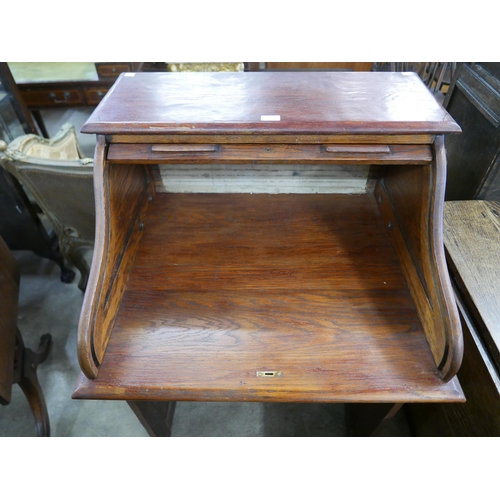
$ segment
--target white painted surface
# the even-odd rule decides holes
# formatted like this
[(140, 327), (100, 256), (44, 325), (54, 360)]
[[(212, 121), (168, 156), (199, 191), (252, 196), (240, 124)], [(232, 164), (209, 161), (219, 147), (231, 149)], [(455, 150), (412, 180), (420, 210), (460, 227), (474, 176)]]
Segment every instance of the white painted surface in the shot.
[(160, 170), (165, 192), (192, 193), (263, 193), (272, 194), (311, 193), (326, 194), (331, 193), (360, 194), (365, 193), (369, 169), (369, 165), (294, 165), (290, 164), (270, 165), (262, 165), (245, 164), (241, 165), (160, 165)]

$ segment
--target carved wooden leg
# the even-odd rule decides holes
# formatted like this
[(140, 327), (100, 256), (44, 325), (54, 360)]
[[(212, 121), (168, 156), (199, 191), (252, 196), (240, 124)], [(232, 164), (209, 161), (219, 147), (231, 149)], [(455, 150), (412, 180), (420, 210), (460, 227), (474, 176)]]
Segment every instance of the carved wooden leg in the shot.
[(38, 380), (36, 371), (39, 364), (43, 363), (47, 358), (52, 345), (52, 338), (50, 334), (46, 334), (42, 336), (36, 353), (25, 347), (20, 331), (17, 331), (14, 373), (14, 382), (19, 384), (27, 399), (33, 413), (35, 419), (36, 431), (38, 437), (50, 437), (50, 426), (48, 413), (44, 396)]
[(374, 404), (346, 404), (346, 416), (349, 436), (365, 437), (378, 435), (391, 418), (392, 419), (403, 405), (402, 403), (395, 404), (389, 403), (378, 403)]
[(76, 274), (75, 273), (75, 272), (65, 266), (64, 259), (63, 260), (62, 256), (60, 261), (56, 261), (59, 266), (61, 270), (60, 278), (62, 283), (72, 283)]
[(90, 271), (90, 267), (88, 263), (83, 254), (83, 252), (86, 247), (80, 246), (76, 243), (68, 239), (69, 240), (64, 239), (62, 242), (63, 248), (63, 253), (68, 261), (74, 265), (79, 270), (80, 274), (80, 280), (78, 284), (79, 289), (83, 292), (85, 292), (87, 284)]
[(61, 271), (60, 278), (63, 283), (72, 283), (75, 276), (75, 272), (70, 269), (66, 266), (65, 260), (60, 250), (59, 245), (59, 241), (56, 235), (54, 233), (51, 243), (45, 247), (41, 249), (37, 249), (34, 253), (40, 257), (49, 259), (56, 263), (59, 267)]
[(90, 269), (89, 265), (82, 253), (82, 249), (72, 252), (73, 260), (81, 275), (80, 280), (78, 286), (83, 292), (85, 292), (87, 285)]
[(151, 437), (171, 437), (173, 416), (174, 416), (176, 401), (170, 401), (164, 402), (162, 401), (128, 401), (129, 405), (143, 426)]

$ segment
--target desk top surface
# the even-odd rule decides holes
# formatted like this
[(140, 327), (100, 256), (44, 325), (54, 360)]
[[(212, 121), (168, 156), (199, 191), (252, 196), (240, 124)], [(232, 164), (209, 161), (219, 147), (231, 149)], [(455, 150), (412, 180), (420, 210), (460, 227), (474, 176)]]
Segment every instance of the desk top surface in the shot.
[(336, 72), (246, 72), (240, 73), (123, 73), (83, 127), (81, 132), (97, 134), (289, 134), (434, 134), (460, 132), (460, 127), (434, 98), (416, 73)]

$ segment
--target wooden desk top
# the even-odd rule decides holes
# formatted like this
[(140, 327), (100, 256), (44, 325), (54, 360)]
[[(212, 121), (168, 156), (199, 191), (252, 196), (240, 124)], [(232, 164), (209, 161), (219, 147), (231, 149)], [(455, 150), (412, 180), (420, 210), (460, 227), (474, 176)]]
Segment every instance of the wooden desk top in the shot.
[(249, 73), (123, 73), (84, 126), (81, 132), (97, 134), (270, 134), (283, 133), (306, 134), (433, 134), (460, 132), (460, 128), (446, 111), (435, 99), (415, 73), (337, 72), (257, 72)]
[(486, 346), (494, 360), (500, 370), (500, 202), (490, 201), (474, 200), (472, 201), (451, 201), (445, 203), (444, 222), (444, 235), (445, 245), (449, 258), (450, 267), (468, 309)]

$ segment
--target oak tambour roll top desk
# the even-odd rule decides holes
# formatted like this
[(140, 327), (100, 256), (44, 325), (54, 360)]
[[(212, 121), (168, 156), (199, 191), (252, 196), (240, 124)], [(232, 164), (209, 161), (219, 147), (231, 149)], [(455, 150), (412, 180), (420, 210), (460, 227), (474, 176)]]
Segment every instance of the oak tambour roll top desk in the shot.
[(457, 402), (465, 399), (455, 375), (462, 359), (462, 334), (444, 257), (442, 229), (446, 166), (443, 135), (461, 130), (414, 73), (255, 73), (123, 73), (81, 130), (97, 135), (94, 169), (96, 206), (96, 247), (79, 325), (78, 352), (82, 371), (73, 397), (93, 399), (306, 402)]

